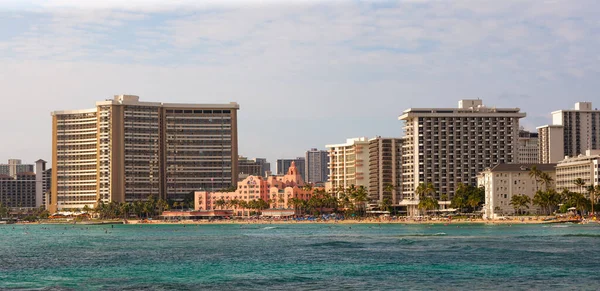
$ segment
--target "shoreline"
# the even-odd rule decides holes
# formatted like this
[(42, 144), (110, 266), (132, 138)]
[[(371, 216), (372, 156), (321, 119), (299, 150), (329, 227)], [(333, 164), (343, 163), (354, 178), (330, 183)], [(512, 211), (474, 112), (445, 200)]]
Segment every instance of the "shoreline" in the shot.
[[(490, 220), (474, 219), (468, 220), (459, 219), (450, 221), (444, 220), (428, 220), (424, 221), (412, 220), (378, 220), (374, 219), (356, 220), (337, 220), (317, 221), (299, 220), (301, 221), (291, 220), (273, 220), (252, 219), (248, 220), (184, 220), (174, 221), (154, 220), (150, 221), (138, 220), (93, 220), (73, 222), (74, 221), (51, 221), (29, 222), (18, 222), (14, 224), (23, 225), (33, 225), (37, 224), (46, 225), (112, 225), (116, 224), (151, 225), (212, 225), (222, 225), (233, 224), (237, 225), (256, 224), (341, 224), (345, 225), (358, 224), (383, 224), (416, 225), (458, 225), (475, 224), (498, 225), (529, 224), (549, 224), (572, 223), (578, 223), (578, 221), (572, 220), (545, 220), (541, 219), (505, 220)], [(593, 223), (599, 223), (596, 221), (589, 221)]]

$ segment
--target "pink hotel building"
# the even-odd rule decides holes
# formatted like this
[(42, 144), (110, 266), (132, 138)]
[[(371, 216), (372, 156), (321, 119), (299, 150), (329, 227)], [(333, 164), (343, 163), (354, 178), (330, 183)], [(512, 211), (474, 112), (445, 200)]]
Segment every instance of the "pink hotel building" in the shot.
[[(291, 166), (286, 174), (281, 176), (272, 176), (265, 178), (258, 176), (248, 176), (245, 180), (239, 181), (236, 191), (232, 192), (219, 192), (195, 191), (195, 210), (214, 210), (220, 207), (215, 206), (215, 202), (221, 199), (226, 201), (237, 200), (249, 202), (253, 200), (261, 199), (269, 203), (271, 209), (287, 210), (289, 211), (279, 211), (280, 213), (293, 214), (294, 208), (291, 202), (293, 198), (304, 200), (308, 200), (312, 196), (313, 190), (304, 190), (305, 182), (299, 173), (293, 161)], [(234, 215), (242, 215), (249, 210), (236, 207), (234, 209)]]

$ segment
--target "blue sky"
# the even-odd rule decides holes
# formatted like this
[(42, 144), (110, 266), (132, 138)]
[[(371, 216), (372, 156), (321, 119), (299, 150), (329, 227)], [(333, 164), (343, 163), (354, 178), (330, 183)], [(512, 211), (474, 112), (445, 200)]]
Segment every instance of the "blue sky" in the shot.
[(360, 136), (402, 136), (402, 123), (396, 119), (403, 110), (412, 107), (455, 107), (459, 99), (481, 98), (487, 106), (518, 107), (528, 114), (521, 124), (529, 129), (549, 123), (551, 111), (570, 108), (578, 101), (592, 101), (599, 108), (600, 44), (600, 5), (595, 1), (375, 1), (149, 1), (35, 1), (23, 2), (0, 0), (0, 77), (2, 88), (0, 162), (16, 157), (31, 162), (39, 158), (50, 160), (51, 111), (94, 107), (94, 102), (119, 94), (135, 94), (147, 101), (212, 103), (238, 102), (241, 107), (239, 115), (240, 154), (251, 157), (266, 157), (274, 164), (276, 158), (301, 156), (309, 148), (344, 142), (346, 138)]

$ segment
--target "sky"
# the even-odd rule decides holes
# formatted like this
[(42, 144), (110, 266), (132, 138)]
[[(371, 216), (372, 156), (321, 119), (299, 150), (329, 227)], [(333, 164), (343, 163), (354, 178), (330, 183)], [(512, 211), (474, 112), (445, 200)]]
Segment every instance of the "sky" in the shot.
[(51, 160), (51, 111), (93, 108), (95, 103), (119, 94), (136, 94), (144, 101), (179, 103), (239, 103), (239, 154), (250, 158), (265, 157), (274, 165), (277, 158), (295, 158), (311, 148), (325, 149), (326, 144), (344, 143), (347, 138), (363, 136), (401, 137), (402, 131), (401, 112), (412, 107), (456, 107), (460, 99), (481, 98), (486, 106), (520, 108), (528, 115), (520, 124), (530, 130), (550, 122), (550, 111), (574, 108), (575, 101), (591, 101), (600, 108), (600, 1), (573, 1), (460, 1), (186, 1), (182, 0), (26, 1), (0, 0), (0, 164), (13, 157), (32, 163), (38, 159)]

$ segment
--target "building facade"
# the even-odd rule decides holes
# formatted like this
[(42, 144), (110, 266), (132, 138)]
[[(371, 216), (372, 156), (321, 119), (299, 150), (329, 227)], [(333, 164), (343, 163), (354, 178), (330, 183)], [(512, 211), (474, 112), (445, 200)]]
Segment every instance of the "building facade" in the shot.
[(307, 183), (311, 183), (316, 184), (328, 181), (329, 172), (328, 163), (329, 159), (328, 152), (323, 150), (319, 150), (315, 148), (313, 148), (306, 152), (305, 160), (306, 162), (306, 173), (305, 180)]
[(36, 208), (36, 175), (32, 172), (22, 172), (15, 175), (16, 176), (0, 175), (0, 201), (4, 206), (17, 209)]
[[(294, 211), (293, 199), (309, 200), (316, 188), (310, 189), (304, 189), (305, 183), (293, 161), (285, 175), (273, 176), (266, 178), (259, 176), (249, 176), (243, 180), (237, 183), (237, 189), (233, 192), (219, 192), (199, 191), (195, 192), (195, 210), (208, 210), (231, 209), (235, 215), (241, 216), (254, 210), (238, 205), (240, 201), (248, 202), (262, 200), (268, 204), (269, 209), (290, 210)], [(217, 205), (219, 199), (227, 203), (222, 206)], [(239, 202), (232, 205), (232, 201)]]
[(531, 132), (523, 130), (519, 130), (519, 136), (517, 140), (517, 163), (526, 164), (534, 164), (539, 163), (538, 132)]
[(266, 175), (264, 162), (265, 164), (266, 160), (264, 159), (249, 159), (245, 157), (241, 156), (238, 159), (238, 181), (246, 178), (249, 176), (260, 176), (264, 177)]
[(19, 159), (9, 159), (7, 164), (0, 164), (0, 175), (4, 175), (14, 177), (18, 174), (20, 173), (24, 173), (33, 172), (34, 170), (34, 165), (32, 164), (22, 164), (22, 161)]
[(369, 197), (372, 202), (381, 202), (387, 198), (393, 205), (398, 204), (401, 191), (401, 161), (402, 139), (398, 138), (386, 138), (378, 137), (369, 140)]
[(329, 153), (329, 183), (328, 188), (335, 192), (341, 189), (346, 189), (353, 185), (357, 187), (362, 186), (368, 189), (369, 185), (369, 140), (365, 137), (347, 139), (346, 143), (326, 145)]
[(420, 183), (432, 183), (437, 191), (434, 197), (439, 200), (445, 193), (451, 200), (459, 183), (477, 185), (477, 175), (486, 168), (503, 163), (514, 163), (517, 159), (517, 142), (519, 131), (519, 119), (527, 116), (517, 108), (503, 108), (485, 107), (481, 100), (460, 100), (458, 108), (412, 108), (403, 112), (399, 119), (404, 121), (404, 141), (402, 151), (402, 197), (404, 205), (417, 205), (415, 190)]
[[(585, 153), (576, 157), (568, 157), (557, 163), (556, 170), (556, 186), (558, 191), (566, 189), (572, 192), (575, 192), (587, 195), (587, 187), (600, 185), (599, 178), (600, 150), (587, 150)], [(580, 178), (584, 181), (584, 186), (575, 185), (575, 180)]]
[[(538, 190), (546, 189), (546, 185), (544, 185), (529, 174), (533, 166), (542, 172), (547, 173), (553, 180), (548, 187), (553, 188), (556, 180), (556, 164), (499, 164), (480, 173), (478, 177), (478, 187), (485, 187), (485, 197), (483, 211), (483, 218), (495, 219), (504, 215), (515, 215), (515, 210), (511, 202), (512, 197), (516, 195), (526, 195), (532, 200)], [(532, 204), (528, 210), (531, 213), (539, 213), (539, 208)]]
[(195, 191), (211, 187), (226, 188), (237, 182), (237, 111), (239, 107), (236, 103), (224, 104), (176, 104), (139, 101), (139, 97), (131, 95), (118, 95), (113, 99), (97, 102), (94, 109), (53, 112), (53, 158), (51, 211), (69, 208), (81, 208), (87, 205), (91, 207), (99, 200), (104, 201), (128, 202), (147, 199), (150, 195), (167, 199), (181, 199), (186, 195)]
[(564, 145), (563, 141), (564, 137), (564, 130), (563, 126), (559, 125), (544, 125), (546, 126), (537, 127), (538, 133), (538, 151), (539, 149), (538, 157), (540, 163), (556, 163), (564, 158)]
[(540, 139), (540, 148), (547, 149), (557, 145), (561, 144), (563, 148), (563, 153), (559, 156), (552, 157), (559, 160), (550, 160), (550, 162), (556, 162), (567, 156), (574, 157), (585, 153), (586, 150), (596, 150), (600, 149), (600, 110), (592, 109), (592, 102), (577, 102), (574, 109), (566, 110), (560, 110), (552, 112), (552, 126), (558, 127), (562, 127), (562, 136), (556, 134), (544, 139)]
[(279, 175), (285, 175), (288, 171), (292, 164), (293, 163), (295, 164), (296, 168), (298, 171), (302, 176), (304, 178), (306, 174), (306, 162), (304, 157), (298, 157), (295, 159), (278, 159), (276, 162), (276, 174)]

